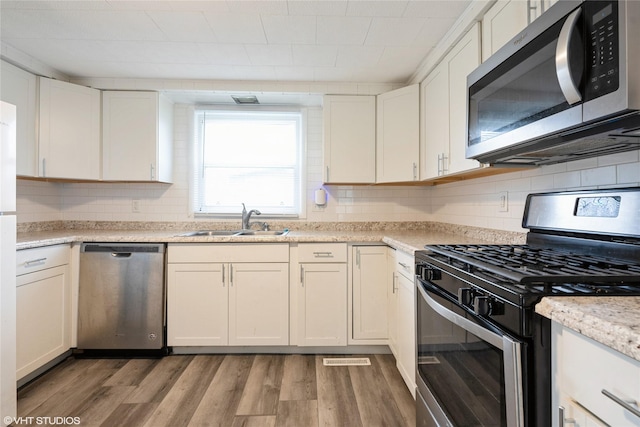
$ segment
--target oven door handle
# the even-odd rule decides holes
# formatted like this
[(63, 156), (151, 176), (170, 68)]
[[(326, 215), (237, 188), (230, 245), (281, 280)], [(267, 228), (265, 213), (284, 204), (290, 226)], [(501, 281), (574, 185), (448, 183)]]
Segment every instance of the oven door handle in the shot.
[(519, 427), (524, 426), (524, 406), (522, 372), (521, 343), (506, 335), (500, 335), (490, 331), (462, 316), (448, 309), (436, 301), (418, 284), (417, 288), (428, 305), (437, 313), (446, 319), (494, 346), (502, 351), (504, 356), (505, 392), (505, 401), (507, 409), (507, 427)]

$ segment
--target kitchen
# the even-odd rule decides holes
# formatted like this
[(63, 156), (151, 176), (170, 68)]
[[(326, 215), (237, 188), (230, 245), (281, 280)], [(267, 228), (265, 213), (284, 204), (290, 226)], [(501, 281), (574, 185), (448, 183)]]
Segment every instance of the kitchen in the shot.
[[(367, 223), (441, 223), (453, 228), (461, 228), (473, 237), (488, 241), (501, 232), (514, 239), (524, 239), (521, 223), (526, 197), (530, 192), (638, 186), (640, 179), (640, 161), (637, 150), (500, 174), (457, 181), (435, 186), (369, 186), (324, 184), (323, 155), (323, 109), (317, 102), (307, 108), (308, 130), (307, 134), (306, 219), (281, 223), (293, 230), (301, 229), (308, 223), (318, 223), (336, 227), (335, 223), (343, 223), (346, 230), (354, 223), (361, 226)], [(190, 104), (177, 98), (174, 108), (174, 171), (172, 184), (152, 183), (86, 183), (19, 180), (17, 206), (19, 230), (28, 231), (30, 227), (57, 228), (64, 222), (82, 229), (88, 225), (108, 228), (112, 222), (148, 223), (153, 226), (178, 223), (178, 227), (192, 226), (193, 222), (206, 223), (207, 219), (196, 219), (188, 208), (190, 187), (189, 164)], [(158, 78), (76, 78), (74, 82), (107, 89), (166, 89), (178, 91), (193, 88), (201, 92), (203, 88), (228, 92), (241, 88), (243, 92), (259, 91), (314, 92), (315, 83), (271, 83), (254, 78), (231, 87), (223, 80), (173, 80)], [(446, 42), (434, 47), (434, 55), (426, 58), (414, 81), (409, 78), (394, 83), (322, 83), (320, 93), (363, 94), (385, 93), (421, 80), (435, 64), (435, 57), (445, 57)], [(479, 13), (490, 7), (488, 3), (474, 2), (474, 7), (460, 21), (465, 30)], [(3, 42), (3, 56), (19, 62), (23, 55)], [(315, 205), (314, 191), (322, 187), (328, 192), (327, 205)], [(48, 66), (34, 58), (25, 61), (33, 68), (46, 70)], [(454, 41), (460, 38), (462, 29), (449, 35)], [(199, 93), (184, 94), (196, 97)], [(240, 222), (239, 216), (232, 221)], [(457, 21), (449, 19), (450, 25)]]

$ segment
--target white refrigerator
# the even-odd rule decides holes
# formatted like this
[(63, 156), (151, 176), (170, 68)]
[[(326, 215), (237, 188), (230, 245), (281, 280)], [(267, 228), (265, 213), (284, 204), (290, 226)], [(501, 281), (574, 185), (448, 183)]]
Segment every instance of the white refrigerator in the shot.
[(0, 425), (4, 427), (13, 422), (13, 418), (17, 416), (16, 367), (16, 106), (0, 101), (0, 276)]

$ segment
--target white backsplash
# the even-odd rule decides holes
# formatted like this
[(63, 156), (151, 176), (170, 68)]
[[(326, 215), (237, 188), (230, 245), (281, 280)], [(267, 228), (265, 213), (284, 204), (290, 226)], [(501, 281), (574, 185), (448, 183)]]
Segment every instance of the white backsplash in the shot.
[[(531, 169), (524, 171), (429, 187), (401, 186), (325, 186), (329, 196), (326, 207), (318, 208), (313, 204), (314, 192), (322, 184), (322, 108), (308, 108), (306, 221), (350, 221), (433, 221), (521, 232), (521, 221), (526, 195), (535, 192), (588, 188), (601, 188), (640, 185), (640, 151), (636, 151)], [(18, 179), (17, 190), (18, 223), (65, 220), (94, 221), (195, 221), (189, 210), (189, 168), (188, 143), (190, 139), (189, 116), (192, 110), (189, 105), (175, 105), (174, 184), (141, 183), (53, 183)], [(500, 212), (499, 204), (501, 192), (508, 192), (508, 212)], [(140, 212), (132, 212), (132, 200), (139, 200)]]

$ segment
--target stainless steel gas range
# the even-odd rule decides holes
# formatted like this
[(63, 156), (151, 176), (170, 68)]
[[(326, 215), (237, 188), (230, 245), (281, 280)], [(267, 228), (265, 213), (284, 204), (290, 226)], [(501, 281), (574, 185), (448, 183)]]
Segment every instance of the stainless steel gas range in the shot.
[(427, 246), (416, 254), (417, 296), (417, 426), (551, 426), (555, 411), (551, 406), (551, 352), (550, 321), (534, 313), (535, 304), (546, 296), (640, 296), (640, 188), (618, 189), (532, 194), (527, 197), (522, 226), (530, 230), (525, 245), (445, 245)]

